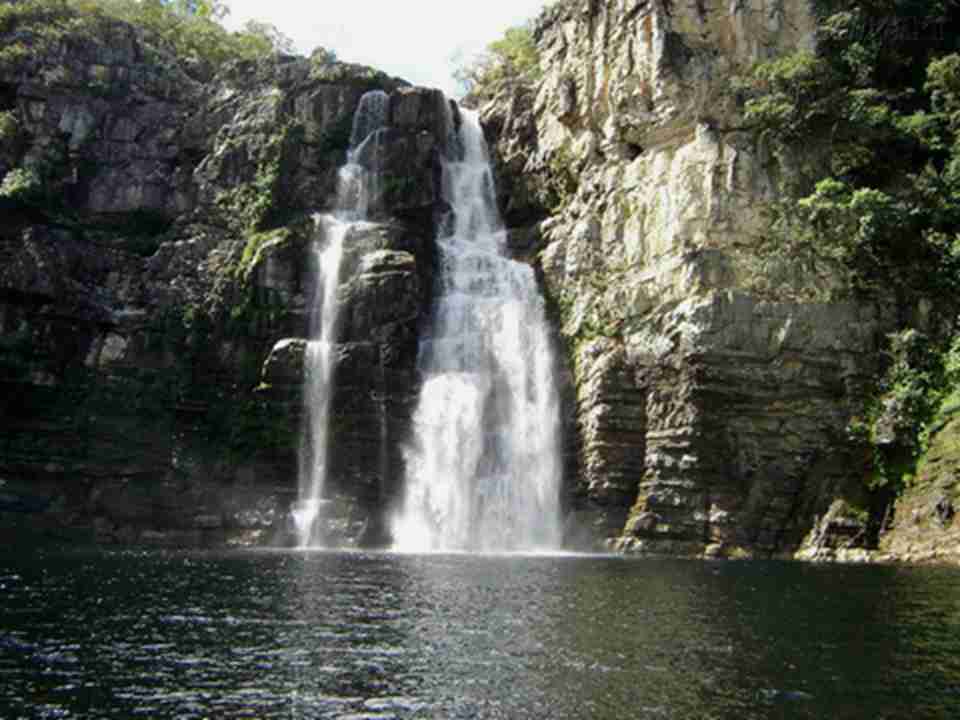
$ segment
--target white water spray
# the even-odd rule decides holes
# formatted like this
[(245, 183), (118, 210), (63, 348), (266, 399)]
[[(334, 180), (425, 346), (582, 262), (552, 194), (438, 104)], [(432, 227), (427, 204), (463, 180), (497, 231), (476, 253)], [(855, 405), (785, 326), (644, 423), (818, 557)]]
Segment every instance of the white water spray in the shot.
[(491, 169), (479, 121), (474, 113), (462, 111), (460, 127), (444, 165), (444, 193), (453, 210), (437, 240), (441, 255), (439, 295), (435, 305), (432, 335), (421, 340), (420, 366), (425, 378), (414, 419), (415, 435), (406, 452), (405, 498), (392, 528), (398, 549), (405, 551), (463, 550), (478, 551), (528, 551), (558, 549), (561, 543), (559, 417), (553, 359), (542, 302), (531, 267), (503, 256), (505, 234), (496, 207)]
[(321, 524), (323, 499), (329, 466), (329, 419), (332, 399), (339, 310), (337, 294), (344, 241), (353, 228), (364, 223), (371, 206), (379, 201), (380, 131), (386, 122), (388, 96), (380, 90), (363, 95), (354, 117), (348, 161), (338, 172), (337, 204), (333, 214), (319, 214), (314, 217), (320, 239), (312, 248), (311, 259), (315, 291), (310, 318), (309, 339), (304, 360), (304, 431), (300, 454), (298, 501), (292, 512), (300, 548), (324, 543)]

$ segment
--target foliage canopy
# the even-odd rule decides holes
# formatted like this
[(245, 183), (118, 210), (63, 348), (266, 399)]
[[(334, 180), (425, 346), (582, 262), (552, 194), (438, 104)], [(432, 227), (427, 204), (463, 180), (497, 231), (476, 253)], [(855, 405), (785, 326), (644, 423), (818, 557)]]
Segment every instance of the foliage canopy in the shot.
[(757, 125), (791, 174), (783, 178), (783, 191), (797, 201), (779, 206), (776, 227), (791, 230), (778, 236), (778, 242), (815, 242), (825, 253), (840, 257), (849, 272), (853, 291), (863, 292), (895, 290), (901, 300), (918, 293), (956, 291), (960, 277), (956, 246), (960, 231), (960, 36), (960, 7), (950, 1), (889, 0), (819, 0), (818, 52), (801, 51), (757, 66), (746, 99), (746, 117)]
[(455, 71), (454, 76), (468, 93), (480, 95), (491, 95), (502, 87), (512, 84), (535, 82), (541, 75), (539, 52), (534, 38), (532, 22), (527, 22), (507, 29), (501, 38), (489, 44), (485, 52), (473, 58)]
[(0, 32), (25, 31), (35, 36), (32, 41), (10, 45), (3, 50), (1, 60), (5, 63), (21, 60), (34, 50), (37, 42), (55, 40), (69, 33), (95, 31), (98, 22), (109, 19), (125, 21), (143, 30), (149, 39), (170, 48), (179, 60), (197, 63), (215, 69), (230, 60), (260, 58), (275, 52), (291, 52), (293, 43), (272, 25), (251, 20), (238, 32), (230, 32), (221, 22), (230, 12), (223, 0), (19, 0), (15, 2), (6, 0), (0, 3)]

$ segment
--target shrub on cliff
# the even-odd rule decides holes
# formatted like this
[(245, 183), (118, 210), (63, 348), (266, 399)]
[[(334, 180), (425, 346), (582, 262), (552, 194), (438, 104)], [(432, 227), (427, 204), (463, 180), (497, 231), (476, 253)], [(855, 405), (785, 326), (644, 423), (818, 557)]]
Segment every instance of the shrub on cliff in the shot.
[(462, 85), (468, 94), (476, 96), (491, 96), (504, 87), (522, 84), (531, 84), (537, 81), (541, 75), (540, 60), (533, 33), (532, 21), (508, 29), (501, 38), (489, 44), (485, 53), (478, 55), (455, 71), (454, 76)]
[[(867, 435), (876, 441), (878, 427), (896, 407), (900, 425), (912, 425), (912, 431), (898, 433), (898, 445), (922, 451), (922, 434), (947, 386), (960, 377), (945, 371), (960, 302), (960, 5), (952, 0), (818, 0), (817, 53), (804, 51), (759, 65), (744, 89), (746, 114), (781, 161), (782, 200), (774, 208), (769, 245), (793, 257), (814, 254), (834, 260), (845, 270), (848, 292), (887, 300), (895, 310), (899, 332), (891, 336), (889, 368), (878, 384), (878, 396), (866, 419)], [(923, 337), (923, 353), (903, 351), (902, 338)], [(919, 321), (926, 333), (921, 335), (909, 329)], [(886, 475), (882, 481), (896, 486), (900, 478)], [(918, 306), (933, 308), (918, 319)], [(878, 460), (877, 469), (884, 474), (884, 463)], [(895, 473), (909, 472), (899, 465)]]
[(763, 135), (783, 161), (782, 191), (794, 200), (777, 206), (781, 242), (814, 241), (824, 253), (840, 258), (849, 271), (851, 290), (868, 293), (893, 291), (901, 302), (918, 294), (955, 290), (960, 279), (955, 245), (960, 229), (960, 146), (956, 107), (958, 67), (954, 54), (960, 52), (960, 6), (951, 2), (908, 0), (819, 0), (818, 53), (803, 51), (759, 65), (747, 90), (746, 117), (758, 125)]
[(0, 208), (11, 203), (14, 207), (32, 202), (40, 194), (41, 188), (40, 179), (35, 171), (21, 168), (17, 168), (7, 173), (0, 184)]
[(251, 21), (239, 32), (231, 32), (221, 24), (229, 11), (227, 6), (219, 0), (49, 0), (0, 0), (0, 34), (13, 33), (24, 39), (6, 45), (0, 52), (0, 66), (20, 62), (69, 34), (96, 33), (98, 21), (105, 19), (121, 20), (141, 29), (147, 37), (170, 48), (180, 60), (193, 62), (215, 69), (230, 60), (260, 58), (275, 52), (290, 52), (293, 43), (272, 25)]

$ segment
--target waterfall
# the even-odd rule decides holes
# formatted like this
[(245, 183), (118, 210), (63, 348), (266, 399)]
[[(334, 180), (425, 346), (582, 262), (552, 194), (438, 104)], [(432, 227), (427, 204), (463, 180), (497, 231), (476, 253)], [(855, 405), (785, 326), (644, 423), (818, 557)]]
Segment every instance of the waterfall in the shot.
[[(458, 129), (451, 132), (444, 164), (444, 195), (452, 210), (437, 235), (441, 261), (431, 334), (421, 340), (419, 364), (424, 380), (414, 417), (414, 436), (405, 451), (405, 497), (392, 529), (398, 550), (408, 551), (453, 550), (490, 551), (527, 551), (559, 548), (561, 542), (559, 416), (553, 359), (541, 297), (531, 267), (503, 256), (505, 233), (496, 207), (493, 180), (482, 131), (475, 113), (461, 110)], [(451, 116), (447, 126), (456, 127)]]
[(362, 97), (354, 116), (347, 162), (338, 172), (336, 207), (333, 213), (316, 215), (314, 219), (319, 237), (311, 249), (311, 272), (315, 289), (310, 315), (309, 336), (304, 361), (304, 431), (301, 444), (298, 501), (292, 512), (300, 548), (323, 543), (323, 535), (321, 526), (323, 499), (328, 472), (329, 417), (333, 392), (333, 381), (339, 305), (337, 295), (344, 240), (354, 228), (364, 223), (371, 207), (379, 201), (380, 131), (386, 124), (388, 97), (383, 91), (371, 91)]

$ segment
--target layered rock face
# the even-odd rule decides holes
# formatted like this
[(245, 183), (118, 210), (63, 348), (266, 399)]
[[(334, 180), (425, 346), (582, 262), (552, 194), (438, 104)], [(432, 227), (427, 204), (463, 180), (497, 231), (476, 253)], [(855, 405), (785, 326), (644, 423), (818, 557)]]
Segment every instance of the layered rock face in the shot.
[[(430, 312), (435, 264), (434, 226), (442, 207), (439, 153), (445, 134), (443, 96), (356, 66), (299, 58), (235, 64), (213, 78), (124, 24), (103, 20), (94, 29), (35, 43), (25, 56), (0, 55), (0, 179), (11, 178), (0, 228), (0, 404), (0, 532), (40, 531), (119, 541), (188, 542), (285, 542), (287, 510), (295, 497), (310, 284), (309, 247), (322, 239), (312, 214), (333, 207), (337, 167), (344, 162), (353, 114), (364, 92), (377, 87), (390, 93), (389, 121), (376, 161), (382, 172), (371, 221), (347, 237), (339, 294), (342, 308), (330, 436), (335, 542), (377, 541), (397, 486), (419, 381), (416, 370), (418, 336)], [(862, 403), (887, 323), (881, 310), (862, 304), (821, 301), (837, 283), (829, 268), (771, 261), (754, 251), (767, 230), (766, 208), (792, 167), (772, 156), (744, 122), (735, 84), (755, 62), (814, 44), (811, 10), (803, 0), (677, 3), (666, 0), (562, 0), (546, 10), (536, 29), (545, 75), (537, 89), (498, 98), (482, 110), (497, 154), (498, 184), (513, 253), (536, 262), (566, 354), (564, 385), (569, 475), (567, 544), (642, 552), (731, 555), (792, 552), (808, 534), (817, 545), (839, 522), (838, 500), (859, 493), (864, 457), (846, 429)], [(924, 501), (920, 523), (952, 513), (936, 496)], [(23, 39), (17, 31), (0, 37), (0, 48)]]
[[(0, 177), (26, 177), (32, 184), (24, 195), (5, 199), (0, 232), (0, 324), (4, 421), (0, 430), (0, 528), (126, 541), (183, 542), (203, 541), (283, 542), (288, 505), (296, 493), (303, 349), (311, 291), (307, 269), (310, 243), (322, 241), (311, 215), (333, 204), (336, 169), (344, 160), (354, 111), (363, 93), (375, 87), (393, 93), (383, 157), (382, 198), (375, 221), (350, 240), (339, 294), (345, 308), (332, 441), (338, 448), (332, 493), (343, 495), (341, 522), (349, 540), (375, 517), (392, 490), (387, 477), (416, 392), (415, 364), (418, 328), (430, 304), (433, 224), (439, 201), (438, 149), (444, 99), (438, 92), (413, 88), (368, 68), (295, 57), (234, 65), (213, 79), (186, 66), (126, 24), (100, 19), (93, 32), (68, 33), (0, 66), (0, 109), (11, 122), (0, 155)], [(23, 39), (17, 28), (0, 45)]]
[(544, 284), (557, 309), (575, 373), (579, 476), (577, 517), (613, 547), (631, 551), (731, 554), (792, 551), (835, 498), (858, 485), (862, 459), (847, 436), (848, 420), (861, 405), (885, 322), (874, 307), (816, 301), (834, 282), (828, 269), (788, 266), (772, 273), (752, 252), (768, 226), (764, 211), (790, 167), (774, 160), (744, 122), (735, 87), (754, 62), (814, 45), (813, 20), (804, 0), (677, 3), (666, 0), (557, 2), (541, 16), (536, 33), (545, 75), (537, 92), (493, 100), (482, 111), (496, 141), (508, 222), (527, 228), (520, 237), (538, 236)]

